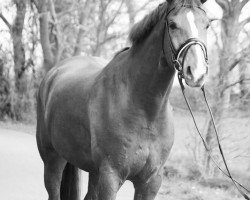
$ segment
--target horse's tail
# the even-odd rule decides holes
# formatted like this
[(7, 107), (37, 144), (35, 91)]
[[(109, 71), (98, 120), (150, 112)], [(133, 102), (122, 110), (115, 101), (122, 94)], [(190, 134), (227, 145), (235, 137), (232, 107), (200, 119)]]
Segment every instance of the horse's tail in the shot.
[(61, 200), (80, 200), (80, 170), (74, 166), (68, 163), (67, 162), (65, 169), (64, 169), (61, 183), (61, 187), (60, 192)]

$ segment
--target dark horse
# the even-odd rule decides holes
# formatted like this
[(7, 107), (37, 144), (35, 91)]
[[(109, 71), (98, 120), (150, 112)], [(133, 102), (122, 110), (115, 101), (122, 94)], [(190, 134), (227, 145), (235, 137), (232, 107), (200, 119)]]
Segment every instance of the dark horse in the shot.
[[(202, 7), (203, 0), (168, 0), (134, 26), (130, 33), (131, 48), (120, 52), (103, 68), (104, 64), (91, 57), (74, 57), (62, 62), (49, 71), (41, 84), (38, 95), (37, 122), (37, 140), (38, 148), (44, 164), (44, 176), (45, 184), (50, 200), (74, 200), (79, 199), (78, 169), (89, 172), (89, 178), (88, 191), (85, 199), (108, 200), (114, 200), (119, 189), (127, 179), (133, 182), (135, 189), (134, 200), (150, 200), (154, 199), (161, 185), (163, 166), (170, 152), (174, 139), (174, 133), (173, 120), (171, 114), (171, 108), (168, 101), (174, 78), (175, 72), (173, 61), (175, 50), (191, 38), (196, 38), (206, 44), (206, 34), (209, 21)], [(182, 63), (183, 76), (188, 86), (197, 87), (203, 85), (207, 72), (207, 65), (203, 50), (200, 45), (193, 45), (178, 57)]]

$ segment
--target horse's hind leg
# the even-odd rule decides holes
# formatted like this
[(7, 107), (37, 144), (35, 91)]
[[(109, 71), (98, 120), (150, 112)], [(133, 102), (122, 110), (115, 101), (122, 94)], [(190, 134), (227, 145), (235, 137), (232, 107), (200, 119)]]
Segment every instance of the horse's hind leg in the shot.
[(160, 188), (162, 181), (162, 176), (160, 175), (154, 175), (156, 176), (152, 177), (151, 178), (148, 182), (144, 183), (143, 182), (135, 183), (134, 182), (135, 190), (134, 200), (151, 200), (155, 199), (156, 195), (157, 195), (158, 191)]
[(49, 196), (49, 200), (60, 200), (60, 190), (62, 177), (63, 171), (65, 167), (66, 163), (66, 160), (65, 160), (58, 155), (55, 151), (51, 152), (50, 152), (46, 159), (45, 161), (44, 159), (44, 178), (45, 186)]

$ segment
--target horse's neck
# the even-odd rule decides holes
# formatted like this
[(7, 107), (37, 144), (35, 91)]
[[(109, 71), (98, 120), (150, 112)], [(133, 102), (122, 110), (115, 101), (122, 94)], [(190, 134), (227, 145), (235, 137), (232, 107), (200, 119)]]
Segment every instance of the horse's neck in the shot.
[(172, 87), (175, 71), (172, 66), (168, 66), (165, 58), (162, 51), (162, 46), (163, 28), (161, 24), (159, 24), (147, 39), (138, 47), (132, 47), (132, 51), (134, 51), (132, 58), (131, 73), (133, 73), (132, 78), (132, 95), (135, 102), (139, 103), (141, 108), (143, 109), (150, 120), (154, 120), (160, 112), (164, 112), (169, 96), (170, 91)]

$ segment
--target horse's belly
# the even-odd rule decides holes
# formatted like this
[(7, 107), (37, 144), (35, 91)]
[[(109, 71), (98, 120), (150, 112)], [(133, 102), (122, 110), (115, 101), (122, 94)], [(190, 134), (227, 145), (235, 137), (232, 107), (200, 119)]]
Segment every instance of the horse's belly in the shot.
[(85, 129), (84, 126), (74, 123), (70, 123), (70, 126), (67, 126), (67, 124), (60, 128), (55, 128), (52, 134), (52, 142), (55, 149), (58, 153), (60, 155), (72, 164), (86, 171), (93, 169), (93, 164), (91, 156), (90, 145), (90, 138), (88, 130)]
[(56, 99), (53, 103), (54, 104), (48, 119), (50, 126), (48, 127), (51, 138), (52, 145), (59, 154), (68, 161), (78, 167), (84, 170), (87, 170), (92, 167), (91, 148), (90, 135), (88, 121), (88, 117), (86, 109), (86, 105), (81, 104), (84, 102), (84, 97), (76, 96), (75, 94), (75, 98), (71, 98), (72, 95), (65, 96), (61, 95), (60, 98)]

